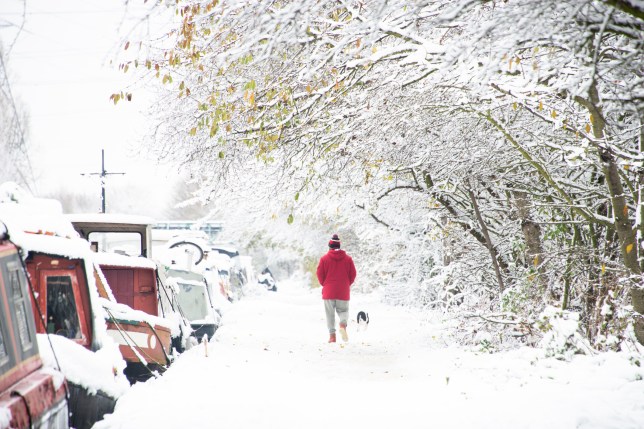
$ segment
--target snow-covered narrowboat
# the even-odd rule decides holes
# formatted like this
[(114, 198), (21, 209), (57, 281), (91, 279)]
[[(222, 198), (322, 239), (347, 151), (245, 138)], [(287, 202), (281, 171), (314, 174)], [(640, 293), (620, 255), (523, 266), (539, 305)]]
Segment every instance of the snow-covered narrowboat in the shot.
[(69, 427), (66, 379), (60, 372), (43, 366), (39, 350), (27, 281), (21, 259), (16, 246), (10, 242), (8, 234), (4, 224), (0, 223), (0, 413), (0, 428), (19, 428), (46, 427), (63, 429)]
[(169, 282), (173, 282), (179, 291), (177, 298), (180, 306), (185, 316), (190, 322), (193, 331), (193, 335), (200, 343), (204, 337), (208, 338), (212, 338), (220, 324), (221, 318), (213, 306), (213, 302), (208, 285), (204, 276), (196, 272), (178, 269), (168, 269), (166, 275)]
[[(150, 232), (153, 221), (145, 217), (125, 215), (97, 214), (75, 214), (66, 216), (78, 233), (90, 243), (95, 253), (94, 259), (98, 265), (99, 293), (111, 303), (106, 309), (111, 319), (108, 323), (108, 333), (120, 346), (124, 357), (128, 363), (127, 374), (130, 379), (145, 379), (155, 370), (162, 371), (172, 360), (173, 349), (181, 351), (186, 347), (186, 339), (190, 333), (190, 325), (177, 308), (176, 291), (166, 285), (156, 263), (152, 258)], [(128, 318), (128, 307), (146, 315), (139, 319)]]
[(62, 209), (57, 201), (38, 199), (24, 195), (16, 196), (14, 190), (7, 195), (7, 190), (0, 192), (0, 218), (6, 220), (12, 240), (20, 250), (24, 265), (20, 265), (27, 276), (32, 293), (30, 297), (32, 311), (29, 315), (34, 322), (43, 362), (47, 367), (60, 369), (67, 379), (70, 419), (70, 425), (77, 429), (89, 429), (106, 414), (113, 411), (117, 400), (128, 388), (129, 384), (123, 372), (126, 365), (118, 350), (117, 345), (107, 336), (105, 314), (94, 280), (92, 256), (88, 242), (79, 238), (69, 222), (62, 217)]

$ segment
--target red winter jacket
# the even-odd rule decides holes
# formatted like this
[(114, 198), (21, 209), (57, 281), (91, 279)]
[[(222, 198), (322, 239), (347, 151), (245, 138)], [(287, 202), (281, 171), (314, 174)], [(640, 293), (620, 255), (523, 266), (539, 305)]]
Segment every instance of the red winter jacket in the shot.
[(354, 283), (356, 276), (356, 271), (354, 263), (351, 257), (343, 250), (338, 250), (330, 249), (320, 260), (317, 270), (317, 277), (319, 282), (322, 286), (322, 299), (350, 300), (350, 286)]

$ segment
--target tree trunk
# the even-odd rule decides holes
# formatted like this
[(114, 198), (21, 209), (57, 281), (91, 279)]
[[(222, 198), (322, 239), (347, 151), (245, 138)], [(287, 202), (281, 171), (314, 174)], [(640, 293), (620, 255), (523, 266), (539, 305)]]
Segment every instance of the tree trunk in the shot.
[(481, 215), (475, 195), (471, 189), (468, 184), (467, 190), (471, 200), (475, 213), (477, 219), (479, 223), (482, 233), (485, 238), (486, 242), (486, 246), (490, 254), (493, 266), (496, 276), (499, 287), (499, 296), (503, 293), (504, 289), (504, 285), (503, 280), (499, 266), (497, 258), (498, 257), (497, 252), (491, 241), (487, 227)]
[[(635, 231), (629, 218), (628, 208), (622, 183), (618, 173), (618, 168), (614, 156), (607, 147), (599, 146), (598, 149), (604, 175), (611, 199), (615, 222), (615, 229), (617, 233), (622, 257), (625, 266), (631, 273), (639, 276), (642, 272), (637, 256), (639, 252)], [(606, 125), (600, 105), (599, 95), (594, 82), (589, 89), (589, 101), (578, 96), (574, 99), (587, 109), (591, 116), (591, 125), (594, 138), (600, 141), (605, 139), (604, 129)], [(644, 312), (644, 290), (634, 285), (630, 292), (631, 297), (635, 311), (640, 314), (635, 317), (635, 330), (638, 341), (644, 345), (644, 323), (642, 319)]]
[[(571, 276), (573, 253), (579, 240), (580, 235), (578, 226), (573, 224), (572, 226), (573, 230), (573, 237), (571, 243), (569, 247), (569, 251), (566, 262), (566, 267), (564, 275), (564, 289), (561, 307), (563, 311), (568, 308), (570, 300), (570, 288), (572, 279)], [(574, 220), (574, 217), (571, 212), (571, 219)]]
[(530, 202), (525, 192), (521, 191), (513, 191), (514, 202), (521, 225), (522, 230), (526, 247), (526, 251), (529, 261), (534, 267), (537, 273), (537, 281), (542, 292), (547, 291), (547, 279), (545, 275), (545, 255), (542, 246), (540, 226), (532, 220), (530, 213)]
[[(637, 207), (640, 209), (635, 212), (639, 212), (638, 227), (638, 232), (637, 243), (641, 242), (644, 237), (644, 167), (638, 165), (638, 178)], [(638, 109), (638, 115), (640, 119), (640, 124), (639, 147), (640, 153), (644, 153), (644, 109)], [(644, 273), (644, 258), (641, 253), (642, 249), (638, 246), (639, 261), (640, 265), (640, 270)]]
[[(633, 274), (640, 274), (641, 270), (637, 258), (638, 254), (635, 233), (632, 227), (622, 183), (618, 171), (618, 166), (612, 153), (606, 147), (599, 145), (598, 150), (603, 172), (609, 192), (614, 215), (615, 228), (618, 235), (623, 262), (627, 269)], [(575, 97), (576, 101), (588, 109), (591, 119), (591, 125), (594, 138), (600, 141), (605, 139), (604, 129), (606, 125), (601, 108), (599, 106), (599, 97), (595, 83), (589, 89), (590, 100), (586, 100), (579, 96)]]

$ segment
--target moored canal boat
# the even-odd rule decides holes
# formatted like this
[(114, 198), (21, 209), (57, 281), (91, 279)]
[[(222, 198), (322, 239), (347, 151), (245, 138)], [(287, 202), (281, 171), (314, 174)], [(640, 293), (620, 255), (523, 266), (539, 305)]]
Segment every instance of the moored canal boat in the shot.
[(45, 368), (41, 359), (37, 340), (27, 281), (17, 247), (9, 241), (9, 236), (5, 225), (0, 222), (0, 415), (0, 428), (18, 428), (47, 427), (64, 429), (69, 427), (67, 394), (65, 377), (58, 371)]

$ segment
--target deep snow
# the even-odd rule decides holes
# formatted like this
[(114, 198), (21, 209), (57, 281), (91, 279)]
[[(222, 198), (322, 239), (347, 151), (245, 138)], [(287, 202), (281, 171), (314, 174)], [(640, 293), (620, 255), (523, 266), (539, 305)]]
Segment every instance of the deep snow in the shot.
[(546, 357), (540, 349), (527, 349), (490, 354), (451, 345), (443, 324), (424, 322), (427, 318), (413, 311), (381, 304), (377, 294), (366, 295), (352, 294), (351, 317), (361, 310), (369, 312), (370, 324), (366, 331), (358, 333), (356, 321), (349, 321), (349, 343), (328, 344), (320, 290), (309, 290), (303, 281), (280, 282), (278, 292), (261, 292), (245, 297), (227, 310), (221, 327), (206, 349), (202, 344), (182, 354), (162, 377), (134, 385), (118, 402), (115, 412), (93, 428), (281, 428), (495, 428), (644, 428), (644, 370), (633, 363), (627, 354), (608, 353), (591, 356), (576, 356), (570, 363)]

